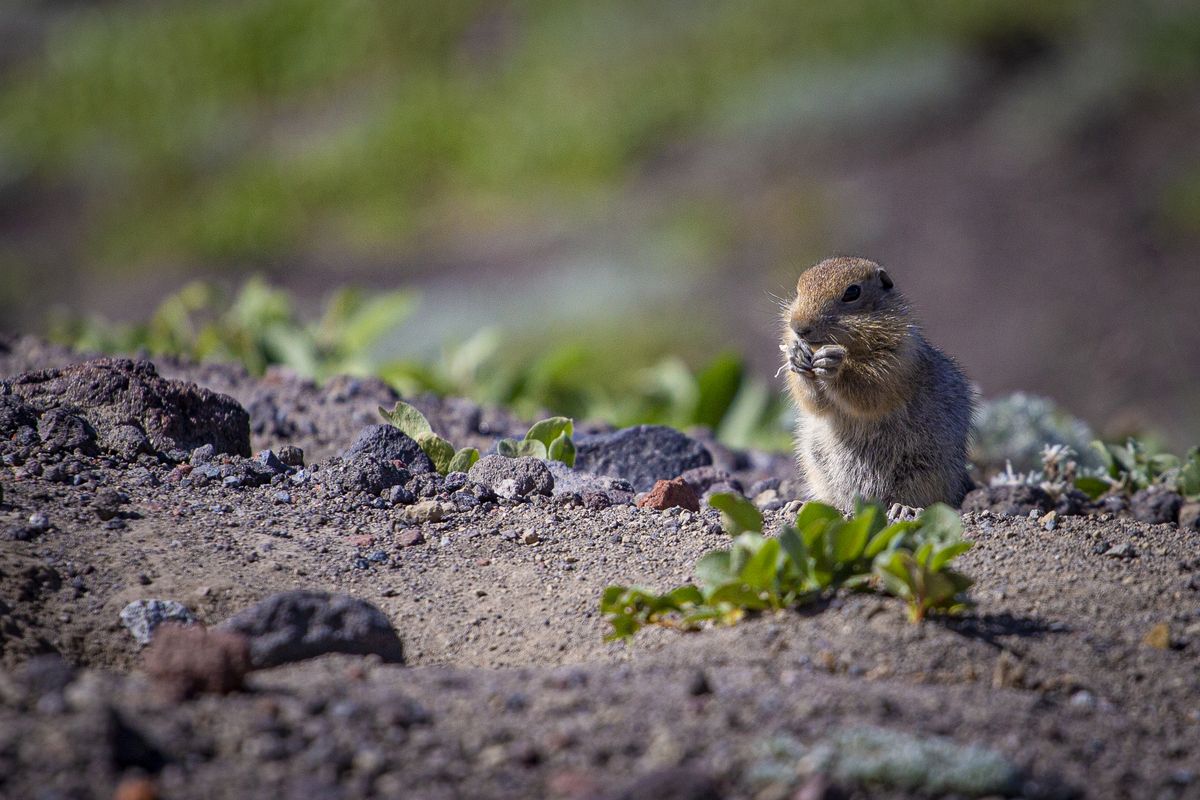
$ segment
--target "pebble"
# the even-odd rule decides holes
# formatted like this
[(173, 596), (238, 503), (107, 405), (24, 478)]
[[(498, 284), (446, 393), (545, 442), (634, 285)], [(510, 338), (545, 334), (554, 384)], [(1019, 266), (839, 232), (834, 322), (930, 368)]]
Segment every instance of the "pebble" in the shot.
[(536, 531), (532, 529), (525, 529), (520, 536), (520, 543), (527, 545), (532, 545), (539, 542), (540, 538)]
[(396, 537), (397, 544), (401, 547), (410, 547), (422, 544), (426, 541), (425, 537), (421, 530), (412, 528), (400, 532)]
[(276, 504), (290, 504), (292, 499), (290, 493), (286, 491), (278, 491), (273, 494), (272, 501)]

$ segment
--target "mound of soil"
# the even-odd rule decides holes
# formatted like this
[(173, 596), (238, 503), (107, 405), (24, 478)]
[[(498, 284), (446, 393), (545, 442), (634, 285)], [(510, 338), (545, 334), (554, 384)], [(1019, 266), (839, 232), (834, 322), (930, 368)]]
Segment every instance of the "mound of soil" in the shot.
[[(61, 407), (100, 434), (106, 417), (66, 389), (53, 407), (46, 392), (0, 419), (0, 775), (0, 797), (310, 797), (789, 798), (1025, 795), (1035, 797), (1188, 797), (1200, 794), (1200, 532), (1108, 515), (1056, 517), (1051, 524), (981, 508), (963, 517), (975, 547), (960, 560), (975, 581), (973, 610), (961, 617), (910, 625), (899, 602), (870, 594), (844, 595), (803, 611), (765, 615), (695, 634), (648, 629), (630, 645), (606, 642), (598, 597), (610, 582), (664, 588), (687, 581), (699, 556), (728, 542), (714, 511), (638, 509), (612, 476), (556, 478), (557, 491), (503, 494), (467, 475), (434, 476), (394, 460), (388, 484), (370, 492), (342, 478), (363, 457), (350, 448), (393, 393), (376, 382), (341, 380), (319, 388), (278, 374), (258, 381), (233, 368), (112, 362), (70, 368), (71, 357), (25, 340), (0, 360), (9, 388), (65, 380), (99, 369), (130, 382), (102, 407), (143, 432), (150, 447), (131, 456), (42, 435), (44, 416)], [(428, 402), (435, 428), (459, 445), (522, 432), (521, 421), (460, 401)], [(146, 599), (181, 602), (206, 629), (165, 626), (166, 637), (143, 649), (121, 621), (122, 608)], [(757, 482), (770, 531), (787, 518), (777, 490), (793, 476), (690, 474), (699, 494), (717, 481)], [(252, 448), (301, 447), (285, 457), (218, 448), (211, 437), (244, 406)], [(124, 404), (139, 398), (190, 414), (167, 448), (151, 418)]]

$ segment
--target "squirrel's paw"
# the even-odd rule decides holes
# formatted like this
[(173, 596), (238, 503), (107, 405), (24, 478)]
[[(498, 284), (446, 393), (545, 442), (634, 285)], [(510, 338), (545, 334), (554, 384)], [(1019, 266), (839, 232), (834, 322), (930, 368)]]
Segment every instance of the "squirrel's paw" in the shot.
[(788, 344), (780, 345), (780, 349), (787, 355), (787, 363), (779, 371), (786, 369), (811, 379), (814, 373), (813, 358), (813, 350), (802, 340), (796, 337)]
[(846, 348), (839, 345), (825, 345), (812, 352), (811, 361), (811, 367), (814, 374), (819, 377), (831, 377), (837, 374), (844, 362), (847, 352)]
[(905, 505), (898, 503), (894, 503), (889, 510), (887, 514), (887, 518), (889, 523), (900, 521), (905, 521), (914, 520), (922, 513), (924, 509)]

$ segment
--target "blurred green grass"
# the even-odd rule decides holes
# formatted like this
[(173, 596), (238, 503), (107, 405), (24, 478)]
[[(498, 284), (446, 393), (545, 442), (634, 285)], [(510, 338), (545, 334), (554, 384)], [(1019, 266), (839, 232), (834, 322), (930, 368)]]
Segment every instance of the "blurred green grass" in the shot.
[[(771, 0), (703, 3), (667, 2), (392, 3), (380, 1), (254, 0), (247, 2), (113, 3), (65, 14), (49, 31), (42, 54), (7, 75), (0, 90), (0, 180), (68, 181), (81, 186), (87, 208), (83, 258), (111, 269), (133, 270), (159, 259), (240, 266), (318, 249), (366, 259), (445, 225), (497, 225), (537, 217), (541, 208), (592, 202), (669, 143), (702, 128), (768, 76), (819, 64), (836, 64), (906, 45), (916, 48), (971, 42), (1008, 27), (1052, 38), (1087, 14), (1089, 3), (852, 0), (794, 3)], [(1181, 59), (1157, 51), (1163, 70), (1179, 70)]]

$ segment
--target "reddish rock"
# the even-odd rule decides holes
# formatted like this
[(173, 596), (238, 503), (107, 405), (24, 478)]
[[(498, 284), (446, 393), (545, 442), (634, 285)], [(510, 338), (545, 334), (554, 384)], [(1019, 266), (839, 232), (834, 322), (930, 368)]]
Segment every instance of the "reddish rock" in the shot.
[(347, 537), (347, 541), (351, 546), (358, 547), (369, 547), (374, 544), (374, 536), (367, 534), (363, 534), (359, 535), (354, 535)]
[(419, 545), (425, 543), (425, 538), (421, 530), (413, 528), (409, 528), (399, 533), (396, 537), (397, 544), (402, 547), (409, 547)]
[(676, 478), (669, 480), (658, 480), (648, 494), (637, 502), (638, 508), (649, 508), (657, 510), (663, 510), (676, 507), (683, 508), (693, 512), (699, 512), (699, 500), (695, 492), (687, 482), (681, 478)]
[(209, 630), (197, 625), (186, 626), (174, 623), (164, 623), (157, 630), (150, 646), (144, 656), (143, 665), (146, 672), (171, 696), (178, 699), (184, 699), (203, 693), (224, 694), (242, 689), (244, 677), (250, 667), (250, 655), (249, 642), (244, 635), (225, 631)]

